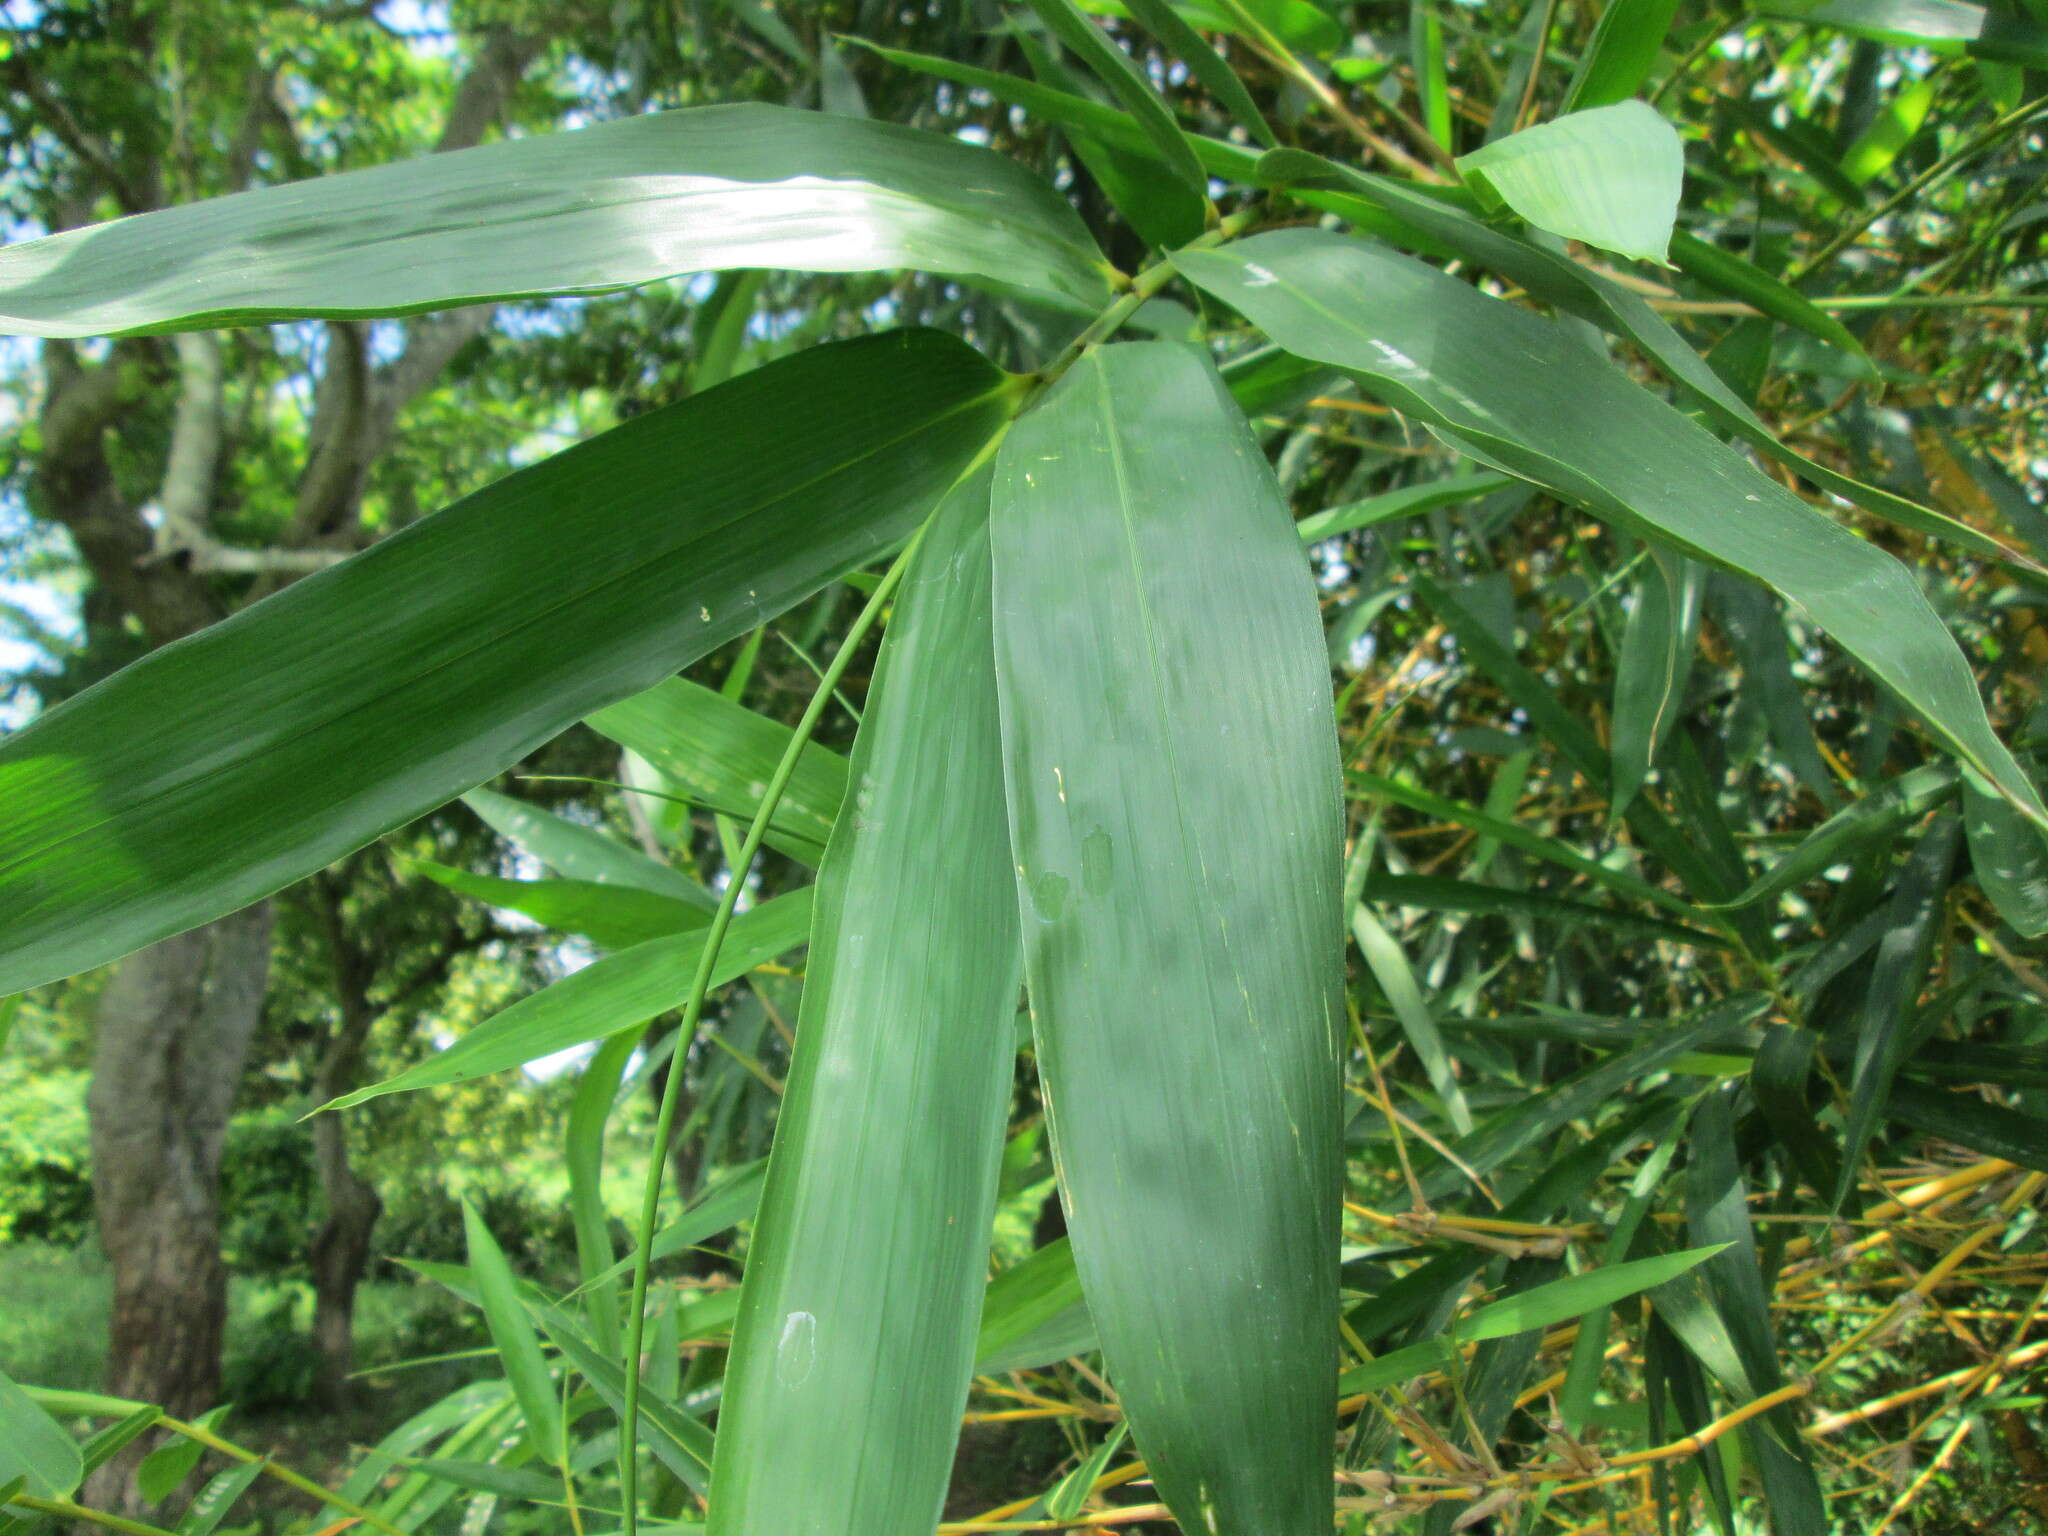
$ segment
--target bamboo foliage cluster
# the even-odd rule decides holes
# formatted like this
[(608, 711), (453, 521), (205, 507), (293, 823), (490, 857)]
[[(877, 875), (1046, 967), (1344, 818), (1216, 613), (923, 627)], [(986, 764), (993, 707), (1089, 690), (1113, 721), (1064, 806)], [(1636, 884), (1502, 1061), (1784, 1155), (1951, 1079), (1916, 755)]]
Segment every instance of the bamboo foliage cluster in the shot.
[[(505, 1381), (443, 1417), (481, 1445), (517, 1425), (524, 1464), (492, 1490), (547, 1501), (615, 1455), (625, 1531), (645, 1530), (641, 1484), (654, 1463), (703, 1501), (710, 1534), (928, 1532), (938, 1521), (971, 1378), (1100, 1349), (1137, 1455), (1181, 1529), (1210, 1536), (1303, 1536), (1333, 1528), (1339, 1399), (1456, 1366), (1463, 1347), (1593, 1315), (1655, 1286), (1682, 1341), (1758, 1408), (1746, 1430), (1775, 1519), (1802, 1532), (1825, 1520), (1768, 1339), (1725, 1308), (1757, 1275), (1737, 1164), (1694, 1163), (1695, 1246), (1632, 1259), (1632, 1223), (1591, 1272), (1544, 1272), (1515, 1296), (1376, 1361), (1347, 1354), (1339, 1329), (1382, 1335), (1340, 1302), (1347, 931), (1379, 981), (1480, 1176), (1581, 1112), (1571, 1099), (1478, 1120), (1394, 939), (1360, 900), (1433, 905), (1426, 876), (1369, 874), (1370, 835), (1346, 851), (1347, 799), (1416, 809), (1573, 868), (1655, 915), (1606, 909), (1654, 940), (1747, 954), (1750, 913), (1882, 821), (1963, 793), (1979, 883), (2015, 931), (2047, 933), (2048, 807), (1990, 720), (1968, 662), (1907, 567), (1759, 468), (1730, 438), (1873, 515), (2038, 576), (2039, 562), (2003, 539), (1799, 455), (1597, 254), (1685, 263), (1679, 136), (1637, 93), (1657, 56), (1660, 7), (1613, 4), (1559, 118), (1497, 139), (1427, 187), (1286, 147), (1205, 31), (1297, 64), (1288, 5), (1129, 0), (1126, 27), (1175, 55), (1242, 130), (1228, 140), (1191, 135), (1112, 34), (1065, 0), (1032, 0), (1036, 20), (1096, 81), (1084, 94), (890, 50), (893, 62), (1011, 99), (1073, 134), (1158, 256), (1119, 272), (1051, 184), (990, 150), (914, 129), (763, 105), (687, 109), (201, 202), (0, 249), (0, 325), (26, 336), (146, 335), (301, 318), (373, 318), (503, 298), (602, 292), (695, 271), (920, 269), (1065, 315), (1065, 349), (1014, 375), (940, 330), (902, 329), (804, 350), (568, 448), (132, 667), (0, 743), (0, 993), (68, 977), (258, 900), (459, 795), (564, 876), (525, 888), (423, 865), (424, 875), (596, 939), (607, 954), (413, 1069), (327, 1106), (476, 1077), (598, 1041), (570, 1133), (584, 1287), (567, 1299), (522, 1284), (472, 1216), (469, 1264), (439, 1274), (486, 1313)], [(1677, 871), (1703, 862), (1639, 795), (1666, 740), (1705, 594), (1776, 592), (1854, 660), (1946, 754), (1912, 785), (1861, 799), (1756, 889), (1705, 878), (1681, 898), (1418, 785), (1344, 769), (1305, 542), (1425, 508), (1413, 491), (1296, 528), (1247, 412), (1332, 377), (1476, 462), (1435, 504), (1528, 484), (1649, 546), (1623, 653), (1634, 693), (1606, 748), (1532, 692), (1518, 700)], [(655, 1156), (633, 1256), (613, 1252), (595, 1192), (610, 1102), (647, 1020), (680, 1009), (684, 1050), (712, 989), (808, 944), (807, 979), (771, 1158), (662, 1227)], [(477, 788), (581, 720), (746, 829), (720, 894), (647, 860), (590, 868), (544, 851), (555, 830)], [(801, 723), (782, 727), (674, 674), (829, 584), (886, 563)], [(1023, 988), (1071, 1240), (985, 1286)], [(26, 1510), (65, 1509), (89, 1459), (44, 1410), (114, 1412), (139, 1435), (154, 1410), (32, 1395), (0, 1379), (0, 1490)], [(1578, 1087), (1587, 1106), (1690, 1053), (1751, 1042), (1770, 998), (1746, 993)], [(738, 1296), (650, 1297), (651, 1264), (750, 1216), (754, 1231)], [(1852, 1182), (1898, 1069), (1881, 1040), (1846, 1065), (1855, 1102), (1813, 1178)], [(1719, 248), (1688, 270), (1833, 345), (1848, 335), (1793, 288)], [(808, 741), (844, 670), (872, 631), (881, 648), (850, 759)], [(1169, 289), (1271, 345), (1228, 355), (1201, 339), (1129, 339)], [(1636, 1125), (1668, 1163), (1680, 1137), (1731, 1150), (1737, 1134), (1724, 1093)], [(1755, 1091), (1802, 1104), (1813, 1042), (1769, 1036)], [(730, 1359), (712, 1392), (672, 1380), (676, 1340), (730, 1329)], [(1420, 574), (1410, 585), (1512, 692), (1515, 662)], [(746, 905), (748, 867), (769, 846), (818, 872), (810, 888)], [(1612, 360), (1618, 338), (1668, 377), (1676, 404)], [(1955, 1123), (1941, 1090), (1899, 1085), (1922, 1122)], [(367, 1484), (320, 1496), (382, 1530)]]

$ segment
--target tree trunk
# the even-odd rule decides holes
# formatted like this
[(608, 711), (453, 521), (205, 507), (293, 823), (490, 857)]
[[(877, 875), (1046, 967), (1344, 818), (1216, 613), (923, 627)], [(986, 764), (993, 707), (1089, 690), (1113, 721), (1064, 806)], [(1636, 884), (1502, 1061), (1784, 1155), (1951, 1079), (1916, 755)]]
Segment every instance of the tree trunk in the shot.
[[(227, 1277), (219, 1246), (219, 1174), (228, 1118), (266, 992), (271, 928), (271, 907), (263, 902), (213, 924), (161, 942), (120, 964), (99, 1005), (93, 1077), (89, 1095), (95, 1193), (102, 1242), (113, 1269), (114, 1290), (105, 1386), (109, 1394), (156, 1403), (176, 1416), (191, 1416), (214, 1405), (220, 1393)], [(94, 1474), (86, 1501), (104, 1508), (135, 1509), (132, 1471), (144, 1448), (139, 1444)]]
[(323, 1406), (334, 1413), (348, 1409), (352, 1396), (354, 1299), (371, 1257), (371, 1237), (384, 1205), (374, 1188), (355, 1173), (349, 1161), (342, 1120), (336, 1115), (322, 1115), (314, 1123), (316, 1165), (328, 1214), (312, 1241), (310, 1259), (315, 1296), (314, 1340), (318, 1358), (318, 1393)]
[[(315, 1292), (314, 1340), (318, 1359), (317, 1392), (325, 1408), (339, 1413), (350, 1405), (352, 1394), (354, 1299), (371, 1257), (371, 1238), (384, 1206), (374, 1187), (357, 1175), (350, 1160), (343, 1117), (324, 1113), (312, 1121), (316, 1169), (327, 1213), (310, 1246), (310, 1264)], [(342, 1017), (315, 1078), (313, 1103), (324, 1103), (354, 1086), (367, 1036), (375, 1019), (353, 949), (345, 947), (339, 925), (339, 901), (323, 883), (322, 894), (331, 923)]]

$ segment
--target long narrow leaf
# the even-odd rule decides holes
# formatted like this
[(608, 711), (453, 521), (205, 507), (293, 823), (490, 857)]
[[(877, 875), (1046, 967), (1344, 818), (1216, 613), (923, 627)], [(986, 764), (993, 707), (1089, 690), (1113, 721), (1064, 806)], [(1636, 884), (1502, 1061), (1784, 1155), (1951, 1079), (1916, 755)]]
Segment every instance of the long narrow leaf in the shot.
[(945, 1499), (975, 1348), (1011, 1076), (1019, 957), (1014, 881), (1008, 857), (989, 603), (988, 472), (976, 472), (939, 511), (904, 579), (850, 767), (856, 800), (834, 831), (821, 869), (797, 1040), (752, 1241), (721, 1408), (710, 1517), (712, 1535), (774, 1531), (796, 1536), (896, 1536), (935, 1525)]
[[(453, 1045), (393, 1078), (357, 1089), (320, 1107), (324, 1110), (340, 1110), (387, 1094), (470, 1080), (508, 1070), (544, 1056), (630, 1029), (683, 1004), (705, 935), (699, 930), (638, 945), (590, 964), (476, 1026)], [(812, 893), (806, 888), (763, 904), (735, 919), (720, 949), (711, 984), (722, 985), (801, 944), (807, 935)]]
[(1160, 1492), (1189, 1529), (1325, 1536), (1331, 1525), (1338, 1161), (1337, 1083), (1340, 803), (1324, 645), (1305, 564), (1268, 465), (1203, 355), (1173, 343), (1103, 348), (1083, 358), (1007, 438), (998, 459), (994, 508), (996, 648), (1012, 833), (1037, 1041), (1076, 1259), (1113, 1379)]
[(660, 113), (242, 193), (96, 225), (0, 249), (0, 330), (57, 337), (148, 333), (304, 317), (363, 318), (546, 293), (594, 293), (699, 270), (769, 267), (841, 272), (906, 267), (992, 279), (1050, 302), (1091, 310), (1107, 298), (1106, 267), (1074, 211), (1046, 184), (1010, 159), (948, 137), (892, 125), (755, 103)]
[[(160, 650), (6, 740), (0, 755), (0, 994), (68, 975), (256, 900), (499, 772), (585, 714), (640, 690), (882, 551), (914, 528), (1002, 421), (1010, 394), (1001, 374), (958, 342), (934, 333), (908, 332), (811, 350), (626, 425), (517, 474), (192, 638)], [(806, 428), (793, 439), (780, 430), (796, 411)]]
[(1389, 401), (1498, 467), (1537, 482), (1632, 531), (1661, 536), (1701, 558), (1764, 582), (1799, 604), (1870, 672), (1905, 701), (1950, 750), (1985, 776), (2040, 829), (2048, 828), (2048, 808), (1992, 730), (1966, 660), (1906, 568), (1753, 469), (1707, 432), (1566, 337), (1553, 322), (1486, 296), (1418, 262), (1322, 231), (1294, 230), (1264, 234), (1220, 250), (1181, 253), (1175, 263), (1197, 283), (1238, 308), (1284, 347), (1348, 369)]

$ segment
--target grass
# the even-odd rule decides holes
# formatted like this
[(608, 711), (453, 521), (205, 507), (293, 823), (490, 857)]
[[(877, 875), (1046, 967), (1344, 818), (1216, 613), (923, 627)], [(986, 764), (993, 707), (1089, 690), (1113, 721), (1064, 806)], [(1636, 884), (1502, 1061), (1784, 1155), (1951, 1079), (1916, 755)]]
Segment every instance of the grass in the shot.
[[(102, 1384), (111, 1293), (111, 1270), (95, 1244), (72, 1249), (40, 1242), (0, 1245), (0, 1369), (19, 1381), (57, 1389), (96, 1391)], [(378, 1370), (410, 1358), (462, 1348), (482, 1340), (460, 1304), (426, 1283), (370, 1282), (358, 1289), (355, 1341), (359, 1366), (368, 1372), (362, 1393), (380, 1422), (414, 1399), (431, 1400), (470, 1375), (461, 1365), (401, 1371)], [(287, 1417), (305, 1401), (312, 1379), (310, 1290), (301, 1282), (235, 1275), (230, 1280), (225, 1369), (228, 1396), (248, 1408)]]

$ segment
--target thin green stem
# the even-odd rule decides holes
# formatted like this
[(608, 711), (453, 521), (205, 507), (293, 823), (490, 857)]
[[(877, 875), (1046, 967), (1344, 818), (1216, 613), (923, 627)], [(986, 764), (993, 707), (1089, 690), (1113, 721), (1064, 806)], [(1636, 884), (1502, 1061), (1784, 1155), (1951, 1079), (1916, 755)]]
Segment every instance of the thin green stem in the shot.
[[(1128, 290), (1104, 310), (1038, 375), (1037, 393), (1051, 386), (1089, 348), (1111, 338), (1147, 300), (1154, 296), (1178, 275), (1169, 256), (1164, 256), (1137, 272)], [(1207, 249), (1234, 238), (1261, 216), (1259, 207), (1244, 208), (1220, 221), (1217, 227), (1183, 246), (1183, 250)]]
[(226, 1439), (203, 1426), (165, 1416), (158, 1420), (159, 1426), (197, 1442), (233, 1459), (248, 1464), (261, 1463), (262, 1472), (307, 1495), (390, 1536), (406, 1536), (405, 1532), (370, 1511), (292, 1470)]
[(1795, 285), (1814, 273), (1862, 236), (1869, 227), (1899, 208), (2006, 135), (2048, 111), (2048, 100), (2034, 99), (2005, 114), (1904, 185), (1869, 212), (1850, 220), (1826, 243), (1785, 280)]
[(134, 1536), (175, 1536), (163, 1528), (82, 1506), (65, 1499), (46, 1499), (25, 1494), (17, 1494), (8, 1501), (9, 1505), (67, 1519), (83, 1521)]
[(867, 633), (878, 620), (923, 539), (926, 524), (920, 526), (869, 597), (825, 671), (763, 795), (709, 926), (676, 1036), (676, 1046), (659, 1107), (638, 1226), (629, 1318), (620, 1453), (623, 1536), (638, 1536), (637, 1436), (647, 1288), (667, 1147), (679, 1105), (684, 1055), (700, 1020), (713, 969), (745, 883), (770, 822), (803, 751), (833, 697), (834, 690)]

